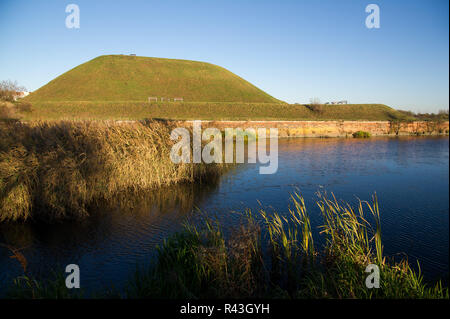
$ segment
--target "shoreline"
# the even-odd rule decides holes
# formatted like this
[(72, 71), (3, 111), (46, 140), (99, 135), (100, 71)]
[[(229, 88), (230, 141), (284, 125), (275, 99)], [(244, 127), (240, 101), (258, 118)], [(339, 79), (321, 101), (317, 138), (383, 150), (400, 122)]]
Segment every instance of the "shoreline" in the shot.
[[(220, 121), (202, 121), (202, 125), (206, 127), (215, 127), (220, 129), (229, 128), (277, 128), (279, 137), (317, 137), (321, 138), (326, 137), (352, 137), (353, 133), (360, 131), (368, 132), (372, 136), (408, 136), (431, 135), (448, 135), (449, 131), (449, 121), (441, 122), (422, 121), (408, 122), (374, 121), (342, 121), (338, 120), (324, 121), (263, 121), (259, 120), (239, 121), (220, 120)], [(193, 120), (188, 120), (184, 121), (174, 121), (175, 124), (181, 126), (192, 126)]]
[[(219, 129), (232, 128), (239, 128), (243, 129), (250, 128), (277, 128), (279, 137), (283, 138), (290, 137), (308, 137), (315, 138), (342, 137), (351, 138), (353, 133), (360, 131), (367, 132), (372, 136), (449, 136), (449, 121), (378, 121), (356, 120), (248, 120), (200, 120), (204, 127), (214, 127)], [(137, 123), (143, 120), (114, 120), (78, 119), (60, 119), (58, 120), (18, 121), (26, 125), (33, 122), (59, 122), (63, 121), (76, 122), (99, 122), (121, 124)], [(176, 126), (190, 128), (195, 120), (157, 119), (159, 121), (164, 121), (172, 123)]]

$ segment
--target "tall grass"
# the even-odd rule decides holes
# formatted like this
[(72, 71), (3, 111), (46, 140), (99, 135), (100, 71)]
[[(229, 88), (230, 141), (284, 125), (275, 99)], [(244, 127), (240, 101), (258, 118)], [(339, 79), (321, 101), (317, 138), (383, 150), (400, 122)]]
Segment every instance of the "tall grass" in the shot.
[(137, 193), (151, 188), (183, 182), (191, 182), (219, 175), (221, 171), (221, 165), (205, 164), (174, 164), (170, 159), (170, 149), (174, 142), (169, 138), (173, 124), (163, 121), (144, 121), (133, 123), (120, 123), (93, 121), (61, 121), (59, 122), (36, 122), (27, 124), (4, 122), (0, 123), (0, 221), (11, 220), (43, 219), (47, 221), (64, 218), (80, 218), (88, 215), (88, 207), (100, 200), (109, 200), (116, 199), (118, 194), (129, 193)]
[(259, 229), (253, 222), (235, 230), (231, 238), (226, 242), (221, 226), (215, 221), (205, 215), (203, 224), (200, 228), (190, 225), (186, 225), (186, 231), (175, 235), (166, 240), (162, 246), (158, 248), (158, 260), (154, 268), (138, 271), (130, 282), (127, 291), (127, 297), (134, 298), (142, 297), (159, 298), (196, 298), (203, 297), (212, 298), (220, 296), (225, 297), (241, 296), (246, 297), (256, 296), (260, 294), (262, 281), (259, 277), (261, 264), (260, 253)]
[[(292, 195), (292, 207), (287, 214), (268, 214), (262, 210), (255, 214), (248, 210), (241, 214), (242, 223), (225, 235), (225, 231), (216, 218), (202, 212), (201, 223), (197, 226), (186, 224), (185, 230), (170, 237), (158, 248), (156, 261), (149, 267), (138, 269), (130, 278), (126, 290), (113, 296), (129, 298), (208, 298), (412, 298), (449, 298), (448, 289), (439, 282), (433, 286), (424, 283), (421, 273), (413, 270), (406, 260), (395, 262), (382, 255), (380, 216), (376, 195), (371, 202), (358, 201), (357, 208), (320, 192), (316, 203), (323, 218), (319, 233), (325, 243), (319, 246), (313, 240), (313, 230), (303, 197), (297, 194)], [(82, 296), (73, 296), (64, 291), (61, 278), (42, 283), (27, 275), (16, 280), (9, 291), (8, 297), (25, 298), (69, 298)], [(378, 264), (380, 271), (380, 288), (367, 288), (364, 283), (368, 275), (365, 271), (368, 264)], [(106, 294), (96, 293), (99, 298)]]
[[(256, 214), (246, 211), (242, 225), (227, 240), (219, 224), (206, 217), (202, 228), (187, 226), (185, 232), (177, 234), (166, 241), (159, 249), (159, 257), (155, 266), (145, 271), (138, 271), (130, 282), (126, 297), (187, 298), (246, 298), (253, 297), (276, 298), (448, 298), (448, 288), (444, 288), (440, 282), (431, 287), (424, 283), (420, 272), (415, 272), (406, 261), (396, 262), (387, 260), (382, 251), (380, 215), (376, 195), (371, 202), (359, 201), (356, 209), (346, 203), (338, 201), (334, 196), (330, 199), (324, 193), (319, 193), (317, 203), (323, 218), (320, 234), (326, 240), (322, 247), (314, 246), (313, 231), (303, 198), (297, 194), (292, 195), (293, 207), (286, 216), (276, 213), (269, 215), (263, 210)], [(381, 288), (368, 289), (365, 285), (367, 274), (364, 269), (370, 264), (377, 264), (381, 272)], [(266, 254), (263, 246), (269, 246)], [(367, 210), (370, 218), (365, 217)]]

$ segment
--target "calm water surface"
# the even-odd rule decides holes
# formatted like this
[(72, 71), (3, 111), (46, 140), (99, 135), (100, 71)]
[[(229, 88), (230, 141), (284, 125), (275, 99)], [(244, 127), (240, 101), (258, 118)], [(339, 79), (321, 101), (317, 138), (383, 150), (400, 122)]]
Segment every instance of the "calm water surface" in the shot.
[[(411, 263), (419, 262), (426, 279), (432, 281), (440, 278), (448, 283), (449, 259), (449, 137), (405, 137), (401, 138), (372, 138), (368, 140), (346, 139), (285, 139), (279, 141), (279, 169), (276, 175), (258, 175), (258, 165), (242, 165), (223, 176), (217, 181), (206, 186), (180, 186), (153, 192), (122, 207), (100, 209), (90, 218), (82, 222), (61, 223), (57, 225), (9, 224), (0, 224), (0, 242), (20, 249), (27, 259), (30, 272), (38, 276), (48, 276), (50, 270), (64, 271), (65, 265), (72, 263), (79, 264), (81, 271), (81, 284), (87, 291), (113, 287), (121, 288), (138, 265), (148, 264), (155, 253), (155, 246), (181, 227), (187, 219), (196, 220), (195, 208), (216, 214), (225, 226), (232, 226), (239, 223), (239, 216), (232, 211), (241, 211), (245, 208), (275, 210), (280, 213), (287, 213), (290, 193), (298, 189), (305, 198), (313, 224), (317, 226), (322, 221), (313, 201), (318, 190), (325, 190), (335, 193), (336, 197), (354, 203), (356, 197), (369, 200), (374, 192), (378, 194), (382, 223), (382, 235), (386, 255), (398, 258), (407, 254)], [(13, 278), (22, 274), (21, 267), (8, 250), (0, 246), (0, 294), (4, 292), (6, 286)]]

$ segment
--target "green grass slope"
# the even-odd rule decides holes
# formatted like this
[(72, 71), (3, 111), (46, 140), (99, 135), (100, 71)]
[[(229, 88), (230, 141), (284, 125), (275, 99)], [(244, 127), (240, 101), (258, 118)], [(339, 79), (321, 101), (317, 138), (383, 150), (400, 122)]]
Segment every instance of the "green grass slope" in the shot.
[(334, 105), (324, 106), (320, 112), (314, 111), (307, 106), (298, 104), (266, 103), (241, 103), (231, 102), (225, 103), (213, 102), (182, 102), (150, 103), (129, 101), (125, 102), (69, 102), (37, 102), (32, 104), (32, 112), (23, 113), (23, 120), (49, 120), (70, 119), (137, 120), (148, 118), (155, 118), (185, 120), (199, 119), (204, 120), (359, 120), (378, 121), (401, 120), (415, 120), (401, 112), (382, 104), (364, 104)]
[(48, 101), (147, 101), (148, 97), (182, 98), (187, 102), (244, 102), (275, 103), (279, 101), (233, 73), (221, 67), (208, 63), (184, 60), (116, 55), (107, 55), (99, 57), (80, 65), (56, 78), (30, 95), (27, 100), (31, 102)]

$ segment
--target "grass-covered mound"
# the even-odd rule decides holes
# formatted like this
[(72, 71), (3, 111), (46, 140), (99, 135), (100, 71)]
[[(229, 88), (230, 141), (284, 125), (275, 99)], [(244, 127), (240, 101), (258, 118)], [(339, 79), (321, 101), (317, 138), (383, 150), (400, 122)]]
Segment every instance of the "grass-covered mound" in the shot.
[(160, 121), (153, 121), (129, 123), (119, 123), (95, 121), (85, 122), (36, 122), (26, 124), (10, 121), (0, 123), (0, 221), (13, 220), (41, 219), (45, 221), (67, 218), (78, 218), (88, 215), (88, 206), (99, 200), (106, 201), (116, 199), (118, 194), (130, 193), (134, 194), (152, 188), (182, 182), (192, 182), (199, 179), (208, 180), (208, 176), (217, 176), (222, 171), (219, 164), (174, 164), (170, 158), (170, 150), (174, 142), (169, 138), (173, 124)]
[(56, 78), (30, 95), (26, 99), (32, 102), (45, 101), (147, 101), (148, 97), (182, 98), (186, 101), (209, 102), (279, 102), (279, 101), (233, 73), (221, 67), (208, 63), (194, 61), (159, 58), (141, 57), (121, 55), (104, 55), (96, 58), (78, 66)]

